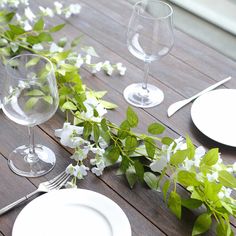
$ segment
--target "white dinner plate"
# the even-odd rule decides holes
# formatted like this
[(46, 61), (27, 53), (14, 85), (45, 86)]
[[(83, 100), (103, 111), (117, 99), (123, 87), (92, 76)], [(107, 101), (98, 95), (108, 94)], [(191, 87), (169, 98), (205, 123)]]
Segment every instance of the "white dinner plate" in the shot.
[(193, 122), (198, 129), (204, 134), (210, 138), (220, 143), (234, 147), (236, 147), (236, 89), (217, 89), (219, 90), (214, 90), (207, 93), (203, 95), (196, 99), (192, 105), (191, 111), (191, 115)]
[(131, 236), (131, 228), (127, 217), (120, 207), (110, 199), (103, 195), (89, 190), (81, 189), (63, 189), (61, 190), (56, 190), (38, 197), (31, 202), (21, 211), (16, 220), (13, 227), (12, 236), (67, 236), (71, 235), (86, 236)]

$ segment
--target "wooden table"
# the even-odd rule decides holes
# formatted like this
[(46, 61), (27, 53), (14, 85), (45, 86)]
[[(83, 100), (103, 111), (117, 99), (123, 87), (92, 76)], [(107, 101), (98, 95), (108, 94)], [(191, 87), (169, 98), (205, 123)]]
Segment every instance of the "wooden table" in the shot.
[[(209, 139), (198, 131), (192, 123), (190, 115), (191, 103), (169, 118), (167, 116), (167, 109), (170, 104), (178, 100), (189, 97), (212, 84), (230, 75), (234, 78), (222, 87), (236, 88), (236, 63), (178, 30), (175, 30), (175, 45), (170, 54), (158, 62), (154, 62), (151, 67), (149, 82), (160, 87), (165, 92), (165, 100), (161, 105), (150, 109), (135, 109), (140, 119), (139, 130), (144, 133), (148, 124), (155, 121), (163, 123), (166, 127), (165, 135), (175, 138), (189, 134), (195, 145), (202, 145), (208, 148), (219, 147), (224, 161), (231, 163), (235, 161), (236, 149), (219, 144)], [(130, 3), (125, 0), (82, 0), (78, 1), (69, 0), (68, 2), (79, 2), (82, 7), (81, 14), (68, 20), (66, 28), (59, 34), (72, 38), (82, 34), (82, 44), (94, 46), (97, 52), (103, 60), (108, 59), (113, 63), (122, 62), (127, 68), (127, 74), (123, 77), (116, 75), (109, 77), (100, 72), (94, 76), (86, 68), (81, 70), (82, 79), (89, 87), (99, 90), (107, 90), (106, 99), (117, 104), (119, 108), (107, 114), (111, 121), (119, 124), (125, 117), (125, 112), (128, 105), (125, 101), (122, 94), (125, 87), (133, 82), (142, 81), (143, 73), (143, 63), (129, 53), (126, 46), (125, 33), (132, 7)], [(103, 176), (98, 178), (90, 172), (84, 180), (79, 182), (79, 188), (89, 189), (106, 195), (120, 205), (128, 217), (132, 228), (132, 235), (148, 236), (155, 235), (190, 235), (194, 220), (197, 216), (196, 212), (184, 211), (181, 222), (170, 212), (163, 200), (162, 194), (148, 189), (145, 185), (138, 184), (131, 191), (124, 177), (115, 175), (116, 170), (112, 168), (105, 171)], [(56, 114), (51, 120), (35, 128), (36, 140), (40, 143), (47, 145), (56, 153), (57, 161), (55, 168), (44, 177), (27, 179), (13, 174), (7, 166), (8, 155), (14, 148), (27, 142), (27, 129), (10, 121), (0, 110), (0, 208), (34, 190), (39, 183), (56, 175), (67, 167), (72, 151), (62, 146), (54, 135), (54, 130), (63, 126), (64, 118), (61, 113)], [(0, 217), (0, 235), (10, 236), (14, 221), (24, 206), (23, 205)], [(41, 0), (40, 5), (46, 6), (51, 1)], [(185, 190), (179, 186), (179, 193), (186, 194)], [(62, 19), (54, 18), (53, 21), (62, 22)], [(213, 229), (207, 235), (214, 235)]]

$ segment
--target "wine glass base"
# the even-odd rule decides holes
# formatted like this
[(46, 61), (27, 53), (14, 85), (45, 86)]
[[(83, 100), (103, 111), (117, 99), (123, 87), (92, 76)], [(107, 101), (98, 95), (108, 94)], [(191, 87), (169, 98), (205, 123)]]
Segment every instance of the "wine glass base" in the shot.
[(38, 157), (36, 161), (31, 161), (26, 157), (29, 153), (29, 148), (24, 145), (17, 148), (9, 155), (8, 164), (11, 170), (15, 173), (21, 176), (28, 177), (38, 177), (44, 175), (50, 171), (52, 170), (55, 165), (56, 159), (55, 155), (52, 150), (42, 145), (35, 145), (35, 152), (37, 156)]
[(148, 92), (145, 91), (142, 86), (144, 85), (141, 83), (135, 83), (137, 84), (132, 84), (125, 88), (125, 89), (123, 92), (124, 97), (127, 102), (134, 106), (144, 108), (148, 108), (153, 107), (160, 104), (164, 99), (164, 93), (160, 89), (153, 85), (149, 84), (147, 84), (147, 88)]

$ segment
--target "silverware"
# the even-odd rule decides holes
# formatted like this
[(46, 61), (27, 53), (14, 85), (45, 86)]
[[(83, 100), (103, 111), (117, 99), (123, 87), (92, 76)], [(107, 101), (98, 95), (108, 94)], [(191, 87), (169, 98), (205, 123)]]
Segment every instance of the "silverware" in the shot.
[(42, 192), (46, 193), (52, 190), (57, 190), (61, 188), (66, 182), (69, 179), (70, 175), (65, 172), (63, 172), (51, 180), (40, 183), (37, 189), (31, 193), (12, 203), (6, 206), (0, 210), (0, 215), (4, 214), (5, 213), (31, 197), (37, 193)]
[(193, 96), (187, 99), (182, 100), (174, 103), (170, 105), (167, 111), (168, 117), (172, 116), (175, 112), (189, 103), (193, 100), (207, 92), (208, 92), (214, 89), (223, 84), (231, 79), (231, 77), (228, 77), (216, 83), (217, 84), (212, 85), (209, 87), (200, 92)]

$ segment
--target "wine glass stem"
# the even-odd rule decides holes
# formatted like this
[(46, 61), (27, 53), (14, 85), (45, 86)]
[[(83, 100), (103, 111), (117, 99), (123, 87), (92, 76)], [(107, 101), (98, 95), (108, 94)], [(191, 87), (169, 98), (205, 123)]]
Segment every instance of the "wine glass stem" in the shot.
[(145, 60), (144, 71), (144, 75), (142, 88), (147, 92), (145, 93), (148, 93), (147, 84), (148, 76), (149, 72), (150, 62), (146, 61)]
[(29, 143), (29, 154), (27, 156), (27, 161), (30, 162), (36, 162), (38, 159), (38, 157), (36, 153), (35, 152), (34, 134), (34, 127), (28, 127)]

